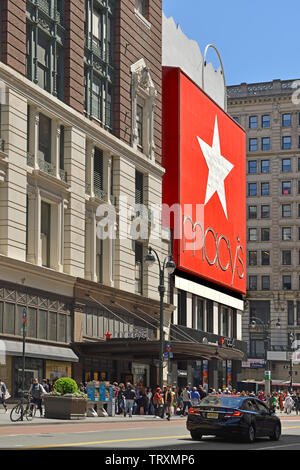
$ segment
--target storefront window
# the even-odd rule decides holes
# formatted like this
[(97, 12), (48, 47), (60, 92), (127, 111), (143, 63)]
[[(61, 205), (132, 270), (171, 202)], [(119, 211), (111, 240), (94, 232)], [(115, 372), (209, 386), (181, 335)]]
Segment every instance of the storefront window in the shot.
[(43, 310), (39, 310), (38, 323), (38, 338), (43, 339), (47, 339), (47, 312)]
[(28, 337), (36, 337), (37, 335), (36, 325), (37, 315), (37, 310), (33, 308), (28, 308), (27, 311), (27, 324), (26, 333)]
[(15, 324), (14, 320), (15, 312), (15, 305), (10, 303), (6, 303), (5, 305), (4, 316), (4, 333), (13, 334), (14, 334), (14, 328)]
[[(41, 359), (30, 358), (26, 357), (25, 360), (25, 385), (24, 389), (28, 391), (32, 383), (34, 378), (38, 378), (39, 381), (42, 381), (43, 377), (43, 360)], [(22, 357), (14, 358), (13, 388), (13, 396), (18, 396), (18, 392), (21, 388), (22, 384), (22, 375), (23, 361)]]
[(58, 336), (57, 340), (61, 342), (65, 342), (66, 338), (66, 316), (61, 314), (59, 314), (58, 317)]
[(56, 341), (57, 322), (57, 318), (55, 313), (51, 312), (49, 314), (49, 339), (52, 340)]

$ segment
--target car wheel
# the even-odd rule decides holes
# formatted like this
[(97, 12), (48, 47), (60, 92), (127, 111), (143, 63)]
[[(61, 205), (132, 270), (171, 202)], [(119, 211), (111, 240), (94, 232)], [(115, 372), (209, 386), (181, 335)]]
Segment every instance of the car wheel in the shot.
[(281, 429), (279, 424), (276, 424), (273, 431), (272, 435), (270, 437), (271, 440), (274, 441), (278, 441), (280, 439), (281, 433)]
[(202, 434), (200, 432), (196, 431), (190, 431), (191, 437), (194, 440), (198, 440), (198, 441), (202, 439)]
[(255, 441), (256, 431), (255, 433), (255, 428), (251, 425), (250, 425), (247, 431), (247, 435), (245, 437), (245, 441), (249, 443), (253, 443)]

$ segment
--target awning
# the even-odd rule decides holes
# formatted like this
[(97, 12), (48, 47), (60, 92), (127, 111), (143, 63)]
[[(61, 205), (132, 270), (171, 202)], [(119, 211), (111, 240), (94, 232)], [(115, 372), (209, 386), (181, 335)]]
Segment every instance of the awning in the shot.
[[(61, 361), (75, 362), (79, 362), (79, 359), (72, 349), (65, 347), (61, 347), (25, 342), (25, 356), (29, 357), (45, 359)], [(23, 350), (23, 343), (15, 341), (0, 340), (0, 345), (1, 355), (22, 356)]]
[[(143, 360), (145, 361), (159, 358), (160, 345), (159, 341), (136, 340), (136, 339), (128, 340), (112, 339), (107, 341), (91, 342), (82, 342), (72, 343), (72, 346), (80, 356), (101, 356), (102, 358), (136, 360)], [(244, 356), (243, 351), (233, 348), (222, 346), (207, 344), (192, 342), (172, 341), (173, 360), (178, 360), (223, 359), (242, 360)]]

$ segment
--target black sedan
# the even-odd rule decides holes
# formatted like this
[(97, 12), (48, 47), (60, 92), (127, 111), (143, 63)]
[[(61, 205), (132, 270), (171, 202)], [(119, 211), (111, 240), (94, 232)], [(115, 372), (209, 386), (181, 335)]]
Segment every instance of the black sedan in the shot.
[(202, 399), (199, 405), (189, 409), (186, 426), (194, 440), (200, 440), (203, 435), (214, 435), (220, 437), (234, 437), (241, 438), (247, 442), (254, 442), (257, 437), (269, 436), (271, 440), (277, 441), (281, 435), (281, 424), (280, 420), (261, 400), (247, 396), (231, 395), (209, 395)]

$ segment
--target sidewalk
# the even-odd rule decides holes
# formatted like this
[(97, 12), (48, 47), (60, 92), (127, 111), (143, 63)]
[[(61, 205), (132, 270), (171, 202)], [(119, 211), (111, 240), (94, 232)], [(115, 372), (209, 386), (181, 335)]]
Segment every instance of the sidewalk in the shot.
[[(83, 419), (64, 420), (60, 419), (52, 419), (44, 418), (39, 416), (39, 412), (38, 410), (35, 417), (32, 421), (28, 421), (24, 417), (24, 421), (12, 422), (10, 419), (10, 412), (13, 405), (7, 405), (9, 406), (7, 414), (1, 406), (0, 408), (0, 426), (19, 425), (34, 425), (55, 424), (88, 423), (100, 423), (131, 422), (160, 421), (153, 415), (133, 415), (132, 418), (126, 417), (122, 415), (117, 415), (113, 417), (87, 417)], [(175, 420), (186, 422), (181, 416), (172, 416), (170, 421)], [(163, 419), (166, 421), (166, 418)]]

